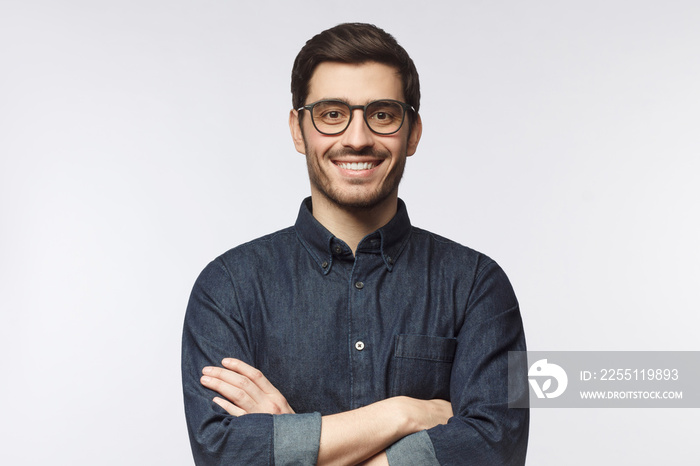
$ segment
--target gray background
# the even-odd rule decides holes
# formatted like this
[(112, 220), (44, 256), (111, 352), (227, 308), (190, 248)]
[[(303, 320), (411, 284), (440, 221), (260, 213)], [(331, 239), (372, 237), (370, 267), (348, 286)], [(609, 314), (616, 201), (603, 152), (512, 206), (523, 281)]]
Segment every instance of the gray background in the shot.
[[(422, 78), (424, 135), (417, 154), (409, 160), (401, 192), (414, 223), (489, 254), (507, 270), (519, 298), (531, 350), (697, 350), (697, 287), (700, 277), (698, 198), (700, 103), (700, 4), (695, 1), (306, 1), (284, 2), (186, 1), (0, 1), (0, 353), (2, 357), (0, 456), (1, 464), (191, 464), (180, 391), (179, 350), (182, 319), (192, 283), (209, 260), (232, 246), (291, 224), (308, 187), (303, 157), (295, 152), (288, 134), (289, 76), (294, 56), (312, 34), (343, 21), (371, 21), (393, 33), (415, 59)], [(695, 464), (698, 410), (545, 409), (533, 411), (528, 465)]]

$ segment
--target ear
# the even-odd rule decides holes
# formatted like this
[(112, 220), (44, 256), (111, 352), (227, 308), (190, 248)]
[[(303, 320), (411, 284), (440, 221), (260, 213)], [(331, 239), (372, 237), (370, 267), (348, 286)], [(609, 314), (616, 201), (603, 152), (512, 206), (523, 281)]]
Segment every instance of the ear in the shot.
[(407, 151), (407, 156), (411, 156), (415, 153), (422, 134), (422, 122), (420, 114), (416, 113), (415, 119), (411, 125), (411, 131), (408, 138)]
[(291, 135), (296, 149), (300, 154), (305, 154), (305, 146), (301, 124), (298, 110), (292, 109), (289, 115), (289, 124)]

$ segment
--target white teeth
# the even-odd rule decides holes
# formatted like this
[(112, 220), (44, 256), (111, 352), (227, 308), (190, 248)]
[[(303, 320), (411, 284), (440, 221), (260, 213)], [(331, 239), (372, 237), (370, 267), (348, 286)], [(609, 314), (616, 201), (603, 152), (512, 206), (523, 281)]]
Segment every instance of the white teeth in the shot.
[(354, 162), (356, 163), (337, 163), (340, 168), (352, 170), (368, 170), (374, 168), (374, 164), (372, 163), (367, 162), (363, 163), (358, 163)]

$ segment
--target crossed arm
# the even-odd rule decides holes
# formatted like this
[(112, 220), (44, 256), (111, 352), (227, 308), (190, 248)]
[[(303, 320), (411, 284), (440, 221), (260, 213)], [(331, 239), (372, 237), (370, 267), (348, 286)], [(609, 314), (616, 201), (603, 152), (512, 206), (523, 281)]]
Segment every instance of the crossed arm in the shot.
[[(214, 261), (201, 275), (193, 290), (183, 330), (182, 374), (186, 416), (193, 455), (197, 464), (272, 464), (286, 461), (353, 464), (385, 464), (394, 457), (435, 464), (466, 461), (474, 465), (522, 466), (526, 459), (529, 411), (508, 408), (508, 389), (504, 379), (511, 369), (508, 365), (508, 352), (526, 350), (518, 306), (505, 276), (495, 264), (485, 266), (470, 292), (468, 319), (460, 326), (450, 377), (450, 403), (440, 400), (419, 400), (407, 397), (389, 398), (355, 410), (324, 416), (309, 403), (301, 413), (294, 414), (286, 399), (257, 369), (242, 363), (256, 360), (250, 348), (250, 336), (246, 330), (245, 315), (240, 315), (231, 279), (220, 263)], [(527, 398), (527, 369), (525, 365), (515, 369), (512, 388)], [(201, 380), (200, 370), (225, 355), (234, 355), (241, 360), (226, 360), (221, 368), (211, 367)], [(218, 394), (214, 403), (212, 391)]]
[[(384, 449), (407, 435), (446, 423), (453, 414), (451, 404), (444, 400), (423, 400), (407, 397), (392, 397), (354, 410), (322, 417), (320, 445), (318, 456), (318, 465), (336, 464), (389, 465)], [(208, 366), (202, 369), (201, 385), (220, 394), (212, 400), (231, 415), (236, 417), (254, 413), (281, 414), (294, 414), (293, 410), (283, 395), (268, 380), (261, 371), (237, 359), (227, 358), (222, 361), (222, 367)]]

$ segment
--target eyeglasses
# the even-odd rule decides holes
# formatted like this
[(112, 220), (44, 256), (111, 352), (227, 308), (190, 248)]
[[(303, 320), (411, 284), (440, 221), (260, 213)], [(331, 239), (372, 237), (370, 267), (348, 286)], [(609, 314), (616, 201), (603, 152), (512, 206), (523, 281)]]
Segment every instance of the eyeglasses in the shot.
[(345, 131), (350, 124), (355, 110), (359, 109), (363, 110), (363, 118), (370, 130), (379, 135), (389, 135), (398, 132), (402, 126), (407, 110), (416, 111), (411, 105), (395, 100), (379, 100), (371, 102), (366, 105), (350, 105), (345, 102), (337, 100), (321, 100), (296, 109), (299, 111), (308, 110), (312, 117), (313, 124), (317, 131), (325, 135), (336, 135)]

